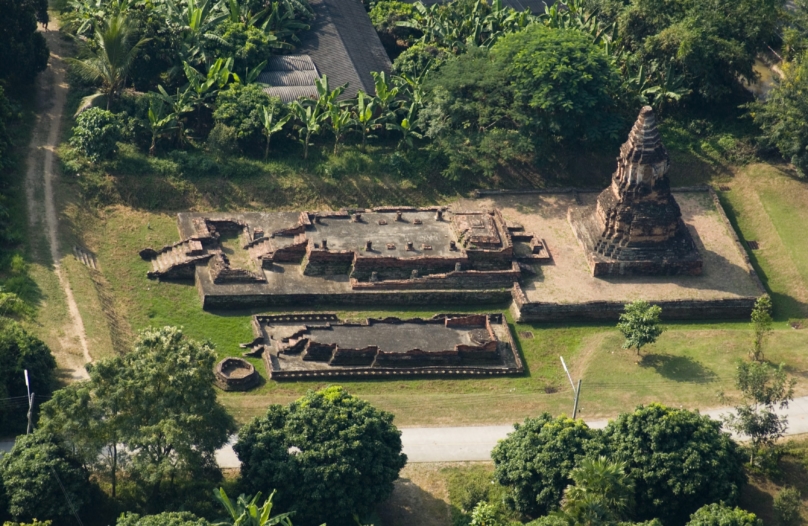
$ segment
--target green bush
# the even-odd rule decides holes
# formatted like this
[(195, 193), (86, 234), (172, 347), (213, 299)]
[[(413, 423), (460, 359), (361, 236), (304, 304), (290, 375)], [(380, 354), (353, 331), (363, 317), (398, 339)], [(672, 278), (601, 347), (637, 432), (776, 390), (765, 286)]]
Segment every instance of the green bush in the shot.
[(542, 516), (558, 508), (565, 488), (573, 482), (569, 475), (580, 459), (597, 447), (598, 432), (589, 428), (582, 420), (573, 420), (567, 417), (554, 418), (547, 412), (536, 418), (528, 418), (521, 424), (515, 424), (515, 431), (499, 442), (492, 452), (495, 467), (494, 480), (509, 489), (505, 503), (520, 513), (533, 517)]
[(219, 92), (217, 99), (213, 116), (217, 124), (220, 123), (235, 129), (239, 145), (245, 153), (262, 153), (265, 140), (262, 132), (263, 128), (261, 120), (262, 108), (267, 105), (273, 112), (278, 113), (286, 111), (280, 99), (272, 97), (265, 93), (259, 84), (233, 84), (228, 88)]
[(452, 54), (448, 49), (431, 44), (419, 42), (408, 48), (399, 55), (393, 63), (392, 71), (396, 74), (405, 74), (414, 78), (418, 77), (428, 68), (433, 71), (440, 67)]
[(686, 526), (763, 526), (763, 522), (757, 518), (754, 514), (738, 508), (731, 508), (723, 504), (713, 503), (702, 507), (692, 514)]
[(234, 72), (240, 76), (256, 67), (262, 62), (269, 59), (273, 54), (273, 48), (271, 43), (275, 38), (271, 33), (265, 32), (257, 27), (240, 22), (227, 22), (222, 24), (217, 30), (226, 44), (216, 41), (212, 41), (214, 57), (234, 57)]
[(120, 516), (116, 522), (116, 526), (210, 526), (211, 523), (204, 519), (200, 518), (189, 512), (167, 512), (154, 515), (142, 516), (132, 513), (126, 513)]
[(111, 157), (116, 151), (116, 143), (122, 136), (122, 124), (116, 115), (108, 111), (97, 108), (90, 108), (79, 115), (76, 120), (76, 125), (73, 129), (73, 135), (70, 140), (70, 145), (82, 152), (86, 157), (95, 162)]
[(801, 505), (801, 497), (798, 489), (791, 487), (786, 487), (779, 492), (774, 499), (773, 505), (778, 522), (782, 526), (795, 526), (801, 522), (801, 517), (800, 513)]
[(658, 404), (638, 407), (634, 412), (621, 414), (603, 430), (603, 443), (610, 457), (627, 463), (629, 472), (635, 483), (636, 519), (647, 520), (660, 517), (675, 522), (685, 522), (690, 514), (703, 505), (716, 502), (735, 503), (746, 480), (743, 468), (744, 458), (735, 442), (721, 428), (721, 423), (692, 411), (667, 408)]
[(232, 155), (238, 151), (238, 140), (236, 128), (219, 121), (210, 132), (206, 141), (208, 148), (214, 153), (221, 156), (227, 156)]
[(393, 415), (373, 408), (368, 402), (350, 395), (340, 387), (335, 386), (312, 392), (287, 406), (272, 405), (264, 416), (253, 420), (240, 430), (234, 449), (242, 463), (241, 468), (242, 482), (246, 495), (277, 487), (275, 502), (280, 511), (293, 511), (295, 526), (319, 525), (326, 521), (329, 526), (355, 525), (354, 514), (362, 518), (393, 493), (393, 484), (406, 462), (406, 456), (402, 454), (400, 433), (392, 423)]
[[(18, 437), (12, 450), (0, 459), (0, 470), (9, 505), (9, 512), (16, 519), (30, 520), (35, 516), (48, 519), (66, 519), (73, 514), (67, 503), (63, 490), (67, 493), (75, 511), (80, 512), (84, 506), (89, 504), (91, 487), (88, 476), (79, 463), (62, 445), (54, 435), (40, 432)], [(59, 476), (59, 482), (54, 476), (54, 472)]]

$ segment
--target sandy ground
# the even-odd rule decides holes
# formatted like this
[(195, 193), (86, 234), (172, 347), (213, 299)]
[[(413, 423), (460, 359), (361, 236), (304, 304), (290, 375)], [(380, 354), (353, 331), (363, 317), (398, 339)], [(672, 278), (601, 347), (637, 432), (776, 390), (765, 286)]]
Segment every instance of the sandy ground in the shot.
[(739, 251), (726, 224), (722, 221), (708, 193), (693, 193), (673, 192), (681, 208), (683, 217), (704, 259), (704, 273), (700, 276), (625, 278), (596, 278), (592, 276), (583, 251), (567, 220), (567, 208), (579, 206), (593, 206), (597, 193), (580, 193), (581, 205), (576, 204), (572, 194), (543, 194), (500, 196), (460, 203), (469, 207), (484, 208), (499, 208), (506, 220), (522, 224), (527, 232), (532, 232), (545, 239), (553, 258), (553, 264), (540, 267), (540, 273), (532, 280), (527, 280), (522, 288), (530, 301), (554, 303), (575, 303), (593, 301), (628, 301), (641, 299), (651, 301), (686, 299), (706, 300), (760, 295), (761, 291), (749, 273), (743, 256)]
[(62, 255), (59, 239), (59, 225), (53, 186), (58, 175), (56, 168), (55, 151), (59, 143), (61, 124), (68, 88), (65, 79), (66, 66), (63, 60), (64, 46), (55, 23), (50, 23), (51, 30), (43, 30), (51, 52), (48, 68), (37, 78), (37, 102), (39, 109), (27, 158), (26, 193), (28, 204), (29, 225), (32, 232), (40, 231), (46, 235), (50, 254), (37, 254), (39, 260), (50, 259), (54, 273), (64, 294), (69, 317), (65, 326), (60, 328), (59, 349), (53, 349), (60, 367), (66, 370), (73, 379), (83, 379), (88, 377), (84, 364), (92, 361), (82, 319), (69, 282), (61, 265)]

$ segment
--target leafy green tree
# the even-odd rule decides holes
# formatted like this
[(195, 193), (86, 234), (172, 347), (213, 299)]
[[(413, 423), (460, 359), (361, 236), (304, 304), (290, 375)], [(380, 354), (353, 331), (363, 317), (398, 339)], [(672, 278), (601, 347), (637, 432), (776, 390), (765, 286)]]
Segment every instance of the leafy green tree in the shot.
[(704, 504), (715, 502), (735, 503), (746, 480), (743, 468), (743, 458), (738, 446), (727, 434), (721, 431), (721, 424), (695, 412), (668, 408), (658, 404), (640, 406), (632, 413), (625, 413), (609, 423), (603, 432), (604, 447), (610, 458), (626, 463), (630, 477), (635, 481), (636, 518), (647, 521), (660, 516), (673, 523), (684, 522), (689, 515)]
[(213, 526), (207, 520), (200, 518), (189, 512), (165, 512), (154, 515), (142, 516), (132, 513), (125, 513), (120, 516), (116, 522), (116, 526)]
[(713, 503), (702, 507), (692, 514), (686, 526), (763, 526), (763, 522), (754, 514), (738, 508), (732, 508), (723, 504)]
[(772, 331), (772, 318), (771, 314), (772, 308), (772, 303), (769, 295), (764, 295), (757, 299), (751, 314), (751, 321), (754, 337), (751, 355), (753, 359), (760, 362), (764, 360), (764, 342), (766, 338)]
[(51, 526), (53, 522), (49, 520), (47, 521), (40, 521), (35, 518), (34, 517), (33, 522), (29, 523), (9, 522), (4, 522), (3, 526)]
[(776, 83), (765, 100), (750, 104), (751, 116), (762, 131), (762, 142), (768, 146), (775, 147), (786, 160), (791, 162), (803, 178), (808, 172), (808, 131), (804, 125), (808, 117), (808, 101), (804, 95), (808, 90), (808, 55), (804, 54), (791, 61), (781, 65), (785, 77)]
[(360, 90), (358, 96), (356, 110), (356, 120), (359, 124), (362, 135), (362, 147), (365, 147), (367, 138), (372, 135), (369, 134), (376, 126), (376, 107), (375, 100)]
[(16, 398), (20, 404), (8, 404), (0, 408), (0, 428), (7, 432), (24, 431), (26, 426), (27, 402), (25, 398), (27, 394), (24, 375), (24, 370), (28, 370), (31, 391), (44, 398), (51, 394), (55, 378), (56, 362), (47, 345), (15, 322), (9, 320), (0, 324), (0, 398)]
[(623, 345), (624, 349), (635, 348), (639, 357), (642, 346), (655, 343), (657, 339), (663, 332), (663, 328), (659, 326), (660, 320), (661, 308), (644, 301), (637, 301), (626, 304), (617, 327), (625, 338)]
[(631, 0), (618, 16), (619, 35), (628, 52), (636, 54), (645, 64), (655, 59), (664, 64), (670, 59), (685, 76), (685, 86), (707, 101), (717, 101), (726, 98), (740, 88), (739, 78), (751, 79), (755, 77), (753, 66), (756, 55), (775, 39), (780, 10), (784, 4), (782, 0)]
[(148, 111), (149, 129), (151, 136), (151, 140), (149, 148), (149, 156), (154, 156), (156, 152), (157, 140), (166, 135), (173, 130), (172, 124), (175, 119), (173, 114), (166, 114), (165, 109), (165, 103), (160, 99), (153, 99), (150, 103)]
[(392, 69), (395, 74), (400, 75), (405, 74), (413, 77), (417, 77), (429, 71), (438, 69), (451, 55), (451, 51), (437, 44), (431, 44), (423, 42), (418, 42), (409, 47), (404, 51), (394, 60)]
[(37, 18), (42, 20), (47, 18), (47, 4), (43, 5), (37, 0), (0, 0), (0, 62), (5, 65), (0, 72), (0, 81), (6, 81), (10, 87), (19, 84), (27, 85), (33, 82), (36, 75), (47, 67), (49, 52), (46, 42), (42, 34), (36, 31)]
[(328, 113), (329, 125), (335, 137), (334, 151), (334, 155), (337, 155), (339, 143), (342, 141), (348, 131), (356, 124), (356, 120), (353, 118), (351, 109), (348, 107), (342, 107), (341, 105), (332, 103), (328, 108)]
[(117, 151), (117, 141), (121, 139), (122, 133), (122, 126), (118, 117), (109, 111), (98, 108), (91, 108), (81, 113), (77, 118), (69, 144), (78, 149), (89, 159), (94, 162), (111, 157)]
[[(87, 473), (82, 469), (78, 461), (71, 456), (54, 435), (40, 431), (29, 435), (18, 437), (12, 450), (0, 458), (0, 473), (7, 497), (9, 513), (16, 519), (31, 520), (35, 515), (40, 518), (57, 520), (66, 519), (90, 503), (90, 484)], [(72, 510), (65, 497), (63, 488), (72, 504)]]
[(241, 430), (234, 448), (242, 464), (241, 473), (245, 492), (253, 494), (264, 488), (277, 488), (276, 501), (281, 508), (292, 512), (295, 523), (303, 526), (316, 525), (327, 522), (329, 526), (354, 525), (353, 515), (364, 516), (392, 493), (393, 483), (406, 462), (406, 456), (401, 453), (400, 433), (392, 423), (393, 415), (374, 408), (367, 402), (350, 395), (339, 386), (309, 393), (286, 407), (278, 405), (270, 406), (265, 416), (254, 419)]
[(94, 461), (103, 451), (104, 467), (114, 484), (117, 471), (124, 470), (128, 479), (136, 484), (140, 496), (150, 509), (173, 497), (179, 482), (215, 483), (220, 473), (215, 463), (214, 452), (224, 444), (235, 429), (233, 420), (218, 402), (213, 384), (213, 368), (216, 358), (213, 348), (185, 337), (180, 329), (173, 327), (143, 330), (135, 343), (134, 350), (125, 355), (96, 362), (89, 369), (90, 381), (56, 396), (43, 406), (43, 427), (62, 436), (87, 464), (96, 465)]
[(240, 495), (234, 504), (221, 487), (218, 492), (214, 492), (216, 497), (226, 510), (229, 516), (234, 521), (233, 526), (272, 526), (276, 525), (287, 526), (292, 526), (289, 513), (272, 516), (273, 500), (275, 492), (271, 494), (262, 505), (258, 504), (261, 498), (260, 492), (251, 498), (244, 495)]
[(800, 492), (797, 488), (791, 487), (785, 487), (775, 496), (773, 506), (778, 522), (781, 526), (795, 526), (801, 523), (801, 509), (802, 505)]
[(508, 489), (507, 504), (520, 513), (534, 517), (546, 514), (558, 508), (564, 489), (572, 482), (571, 473), (581, 459), (590, 451), (597, 447), (598, 433), (587, 426), (583, 421), (562, 417), (554, 418), (547, 412), (536, 418), (527, 418), (524, 423), (514, 425), (515, 430), (505, 439), (499, 442), (492, 452), (495, 467), (494, 480)]
[(187, 88), (183, 90), (177, 88), (175, 95), (170, 95), (162, 85), (158, 85), (158, 91), (155, 95), (161, 102), (171, 109), (171, 115), (173, 123), (172, 129), (176, 131), (176, 142), (177, 146), (182, 147), (187, 139), (184, 116), (193, 111), (193, 92), (191, 88)]
[(589, 458), (582, 459), (578, 466), (571, 471), (570, 478), (575, 482), (565, 490), (561, 509), (574, 524), (600, 524), (615, 523), (628, 518), (633, 513), (634, 499), (634, 483), (626, 473), (626, 464), (609, 461), (606, 457), (601, 456), (597, 459)]
[(101, 96), (106, 97), (106, 109), (109, 110), (112, 103), (126, 84), (128, 74), (134, 60), (140, 49), (148, 40), (140, 39), (136, 41), (136, 31), (125, 14), (120, 14), (111, 18), (95, 30), (91, 45), (86, 46), (85, 52), (89, 57), (82, 59), (67, 59), (78, 75), (91, 82), (100, 82), (101, 86), (95, 94), (88, 97), (82, 102), (82, 108)]
[(782, 363), (776, 368), (767, 363), (751, 362), (740, 362), (737, 370), (736, 385), (742, 395), (742, 403), (735, 407), (735, 412), (724, 419), (729, 428), (742, 435), (749, 437), (751, 444), (750, 463), (754, 464), (756, 452), (765, 447), (769, 447), (785, 434), (788, 424), (787, 415), (778, 415), (775, 410), (787, 408), (789, 403), (793, 399), (795, 380), (789, 379)]

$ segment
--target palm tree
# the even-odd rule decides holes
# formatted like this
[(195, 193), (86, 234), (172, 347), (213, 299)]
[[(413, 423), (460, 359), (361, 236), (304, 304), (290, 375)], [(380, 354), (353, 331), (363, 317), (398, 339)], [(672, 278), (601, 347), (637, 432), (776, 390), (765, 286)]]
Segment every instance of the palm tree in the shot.
[(626, 473), (626, 463), (614, 463), (603, 457), (596, 459), (586, 458), (569, 474), (575, 484), (567, 487), (562, 502), (562, 510), (574, 523), (586, 526), (618, 522), (625, 520), (632, 510), (633, 505), (634, 485), (633, 481)]
[(79, 108), (85, 108), (99, 97), (106, 96), (106, 109), (109, 110), (111, 102), (125, 86), (129, 70), (141, 46), (150, 40), (145, 38), (133, 43), (135, 28), (129, 21), (125, 14), (121, 13), (110, 18), (106, 24), (95, 30), (93, 40), (95, 45), (86, 47), (90, 57), (83, 59), (67, 59), (81, 77), (90, 81), (101, 81), (101, 86), (97, 92), (83, 100)]
[(263, 127), (263, 133), (266, 137), (265, 155), (264, 160), (266, 161), (268, 157), (270, 145), (270, 140), (272, 135), (282, 130), (283, 126), (291, 119), (291, 115), (288, 114), (275, 121), (275, 113), (267, 106), (263, 106), (262, 109), (261, 120)]

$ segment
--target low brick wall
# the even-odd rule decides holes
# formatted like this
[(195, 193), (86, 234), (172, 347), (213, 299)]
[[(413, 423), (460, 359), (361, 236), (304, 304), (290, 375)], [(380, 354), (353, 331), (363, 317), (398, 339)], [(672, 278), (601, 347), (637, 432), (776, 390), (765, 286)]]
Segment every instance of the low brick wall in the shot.
[[(227, 391), (246, 391), (256, 386), (260, 381), (260, 376), (252, 364), (240, 358), (232, 357), (228, 357), (217, 363), (214, 369), (215, 385), (221, 389)], [(237, 378), (228, 376), (225, 371), (228, 367), (234, 365), (245, 370), (247, 375)]]
[(364, 306), (369, 305), (473, 305), (500, 304), (511, 301), (511, 291), (505, 288), (493, 290), (446, 290), (361, 292), (325, 295), (319, 294), (271, 294), (261, 295), (221, 296), (201, 294), (204, 310), (260, 308), (267, 308), (285, 306), (293, 306), (298, 309), (303, 306), (326, 305)]

